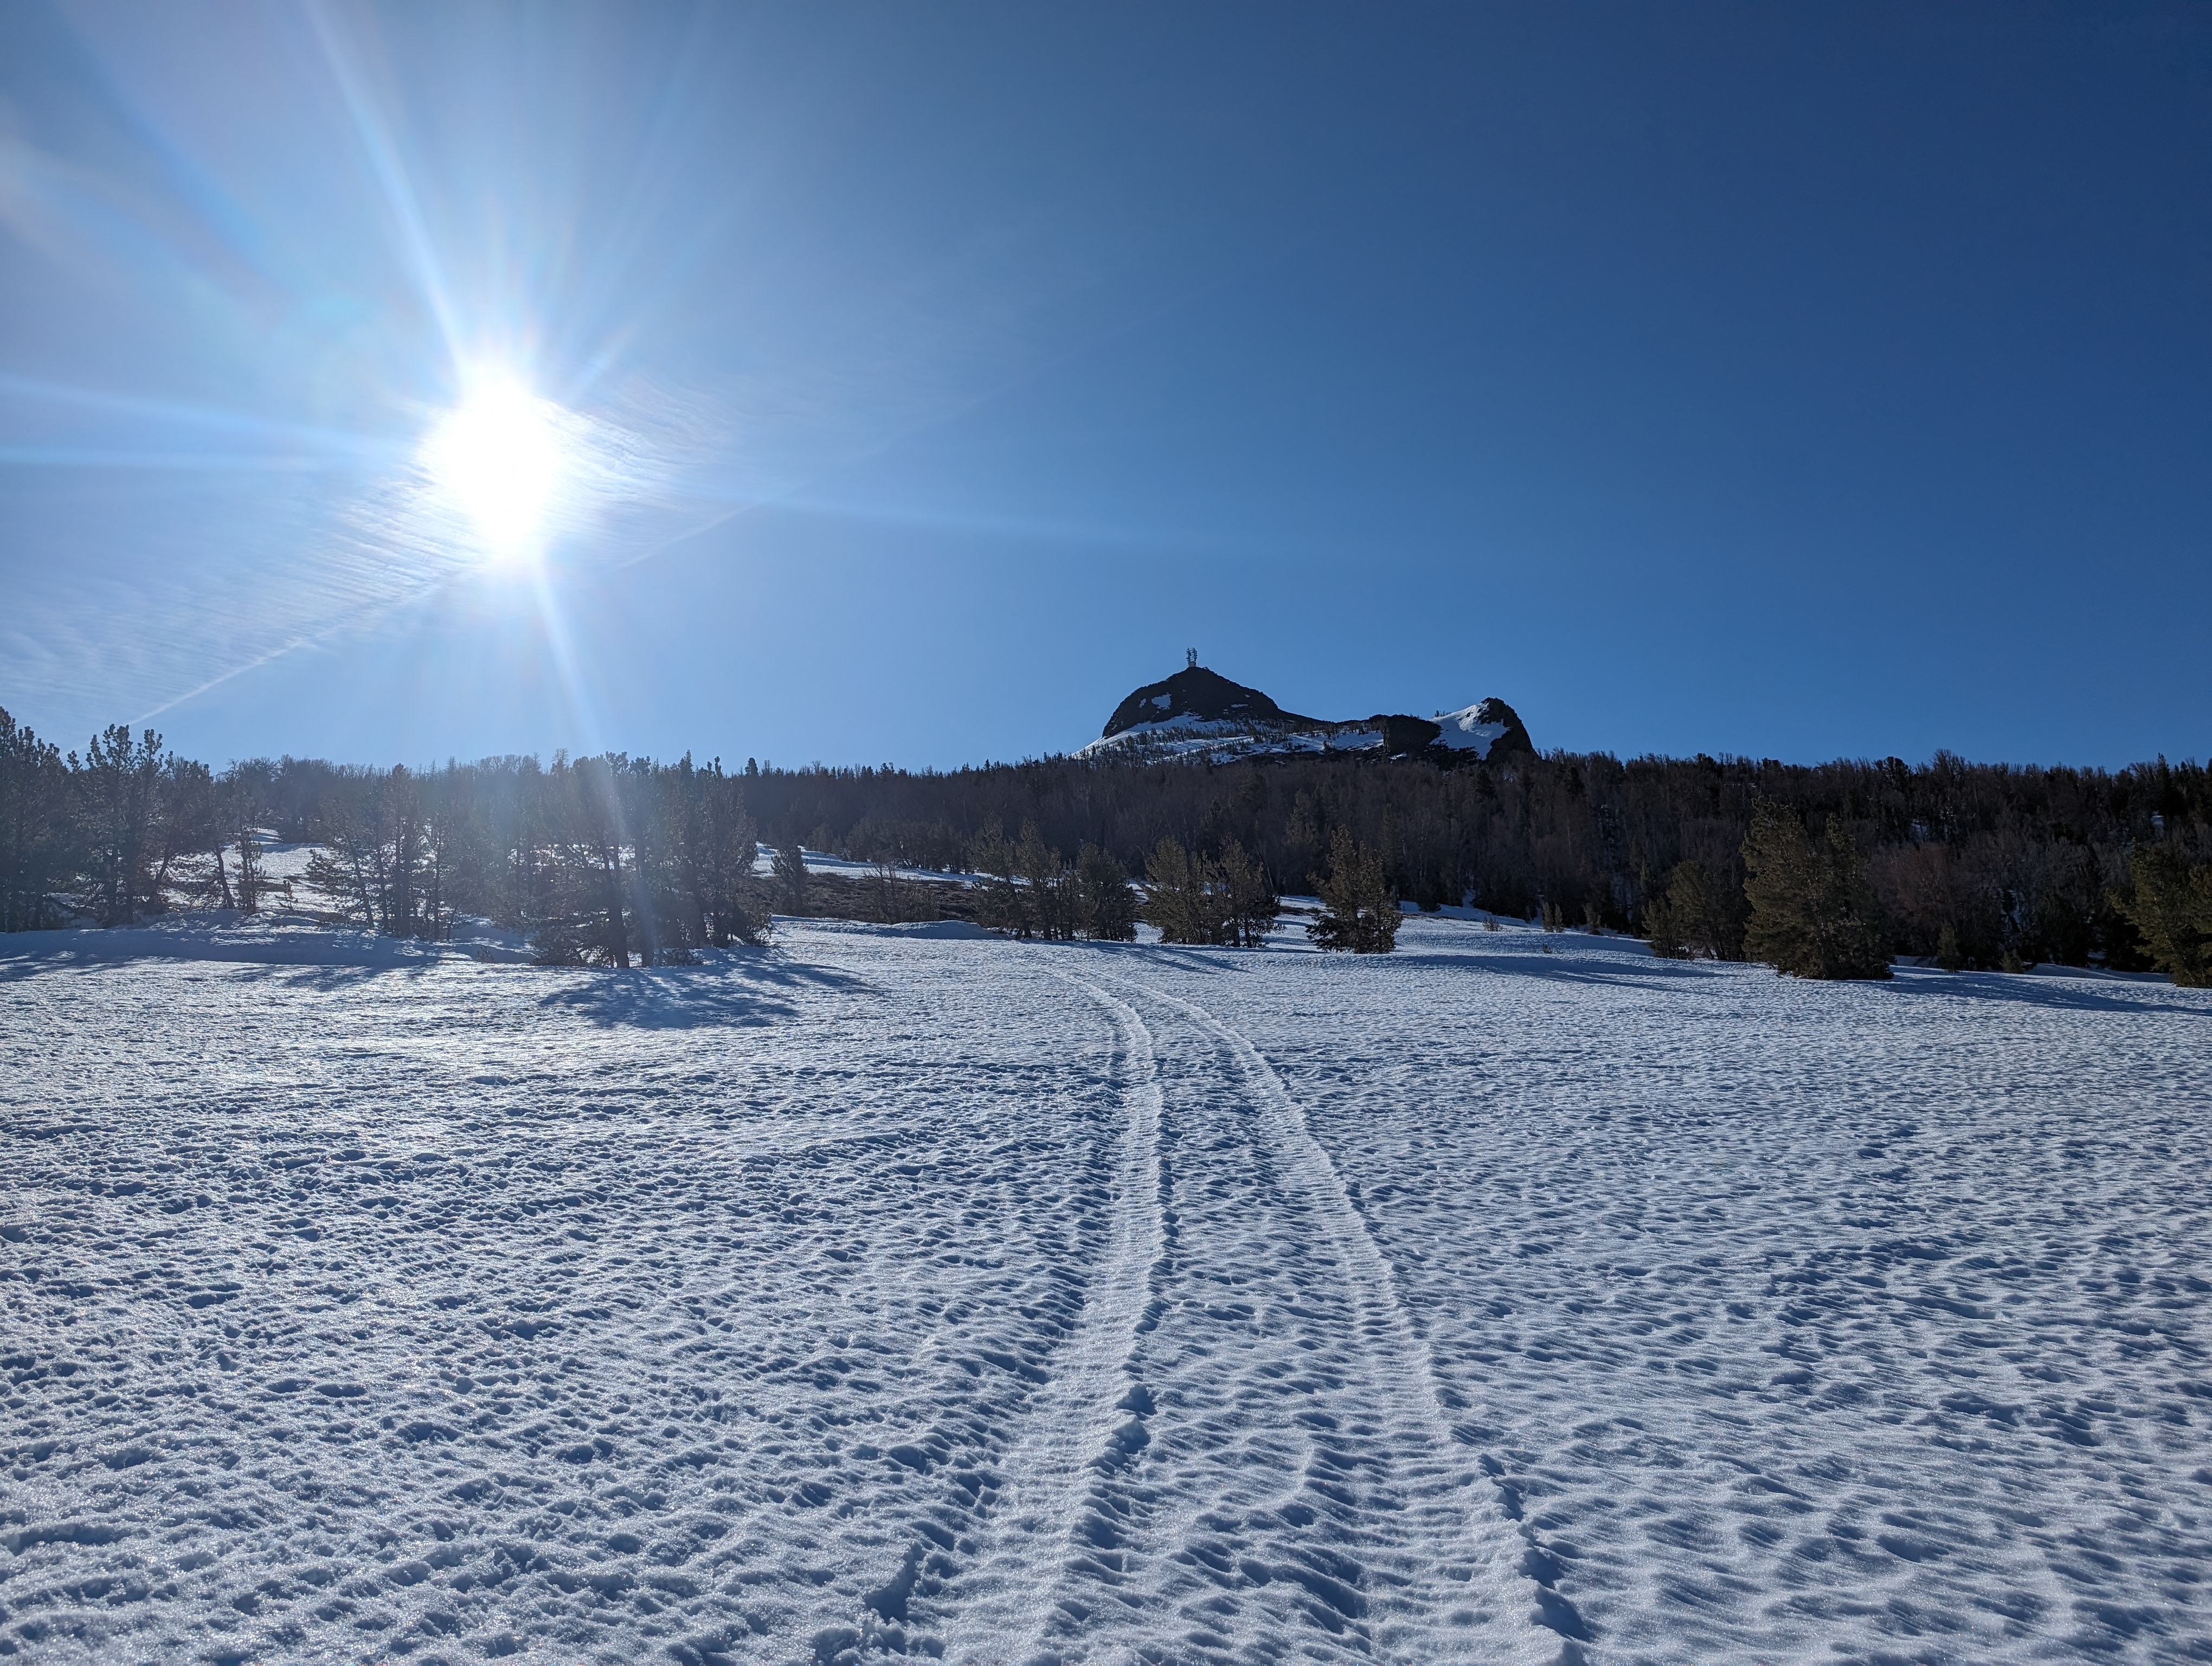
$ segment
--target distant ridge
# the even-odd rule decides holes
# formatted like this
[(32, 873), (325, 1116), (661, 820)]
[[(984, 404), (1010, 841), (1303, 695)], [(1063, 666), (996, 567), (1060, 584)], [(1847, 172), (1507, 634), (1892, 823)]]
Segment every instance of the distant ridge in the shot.
[(1079, 750), (1077, 757), (1222, 761), (1242, 757), (1373, 751), (1391, 757), (1424, 757), (1447, 764), (1534, 751), (1524, 724), (1508, 704), (1494, 696), (1431, 719), (1396, 713), (1344, 721), (1322, 720), (1285, 711), (1264, 692), (1239, 684), (1196, 663), (1194, 655), (1184, 670), (1134, 690), (1116, 707), (1098, 739)]

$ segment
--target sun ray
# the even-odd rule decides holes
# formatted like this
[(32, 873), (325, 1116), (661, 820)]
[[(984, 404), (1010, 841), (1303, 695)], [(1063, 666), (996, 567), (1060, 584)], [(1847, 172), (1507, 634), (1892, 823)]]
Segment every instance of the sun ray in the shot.
[(77, 386), (0, 372), (0, 395), (66, 404), (121, 416), (286, 441), (370, 461), (389, 461), (398, 448), (390, 439), (267, 418), (228, 410)]
[(462, 333), (448, 283), (400, 154), (357, 61), (358, 57), (332, 9), (320, 0), (312, 0), (307, 15), (400, 234), (407, 260), (441, 333), (449, 357), (458, 363), (462, 352)]

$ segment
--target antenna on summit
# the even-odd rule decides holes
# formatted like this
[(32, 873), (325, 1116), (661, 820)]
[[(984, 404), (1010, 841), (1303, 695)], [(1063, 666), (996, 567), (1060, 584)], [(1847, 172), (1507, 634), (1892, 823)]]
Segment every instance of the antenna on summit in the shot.
[(1198, 668), (1198, 656), (1197, 650), (1194, 648), (1187, 648), (1187, 668), (1191, 669)]

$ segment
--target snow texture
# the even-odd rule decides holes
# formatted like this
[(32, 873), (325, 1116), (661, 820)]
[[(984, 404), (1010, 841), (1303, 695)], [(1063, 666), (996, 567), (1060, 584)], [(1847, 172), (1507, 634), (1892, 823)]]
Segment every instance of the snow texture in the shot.
[(2212, 1240), (2203, 1128), (2212, 1091), (2212, 996), (2147, 982), (1905, 972), (1885, 986), (1803, 985), (1758, 969), (1655, 962), (1635, 943), (1413, 918), (1392, 958), (988, 941), (942, 929), (784, 925), (777, 948), (631, 974), (543, 970), (276, 925), (0, 939), (0, 1651), (35, 1662), (819, 1662), (921, 1654), (954, 1662), (2185, 1661), (2212, 1655)]
[(1134, 725), (1079, 748), (1072, 756), (1079, 758), (1134, 757), (1150, 761), (1200, 761), (1224, 763), (1250, 757), (1373, 751), (1385, 744), (1382, 730), (1353, 723), (1310, 727), (1240, 718), (1208, 718), (1183, 714)]

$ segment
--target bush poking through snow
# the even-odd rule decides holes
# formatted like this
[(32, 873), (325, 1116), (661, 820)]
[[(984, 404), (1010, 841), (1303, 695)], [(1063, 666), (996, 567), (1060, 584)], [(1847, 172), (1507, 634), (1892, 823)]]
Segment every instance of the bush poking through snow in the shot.
[(1309, 935), (1320, 948), (1363, 953), (1393, 952), (1401, 918), (1397, 897), (1380, 854), (1358, 845), (1348, 830), (1340, 826), (1332, 835), (1328, 877), (1314, 876), (1313, 880), (1325, 910), (1307, 926)]

